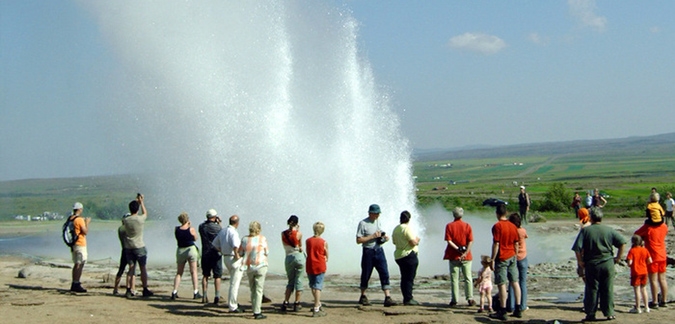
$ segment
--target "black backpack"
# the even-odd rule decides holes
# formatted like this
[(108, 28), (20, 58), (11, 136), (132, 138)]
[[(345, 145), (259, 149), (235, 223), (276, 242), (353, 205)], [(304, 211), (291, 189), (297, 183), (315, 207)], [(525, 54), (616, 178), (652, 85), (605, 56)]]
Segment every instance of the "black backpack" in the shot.
[(74, 221), (78, 216), (70, 216), (63, 225), (62, 230), (62, 237), (66, 245), (72, 248), (79, 237), (80, 236), (75, 233)]

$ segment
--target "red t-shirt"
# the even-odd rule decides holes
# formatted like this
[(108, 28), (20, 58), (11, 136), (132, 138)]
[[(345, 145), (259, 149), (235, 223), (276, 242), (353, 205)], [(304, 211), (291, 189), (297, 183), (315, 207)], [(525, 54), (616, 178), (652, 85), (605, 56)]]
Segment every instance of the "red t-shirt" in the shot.
[(493, 242), (499, 243), (499, 247), (497, 259), (500, 261), (504, 261), (512, 257), (516, 254), (515, 248), (515, 244), (519, 241), (519, 236), (517, 228), (514, 224), (507, 220), (500, 220), (492, 226)]
[(320, 237), (312, 236), (306, 240), (306, 251), (307, 255), (306, 264), (306, 272), (310, 275), (317, 275), (326, 272), (327, 268), (327, 262), (325, 244), (325, 240)]
[[(451, 241), (458, 246), (468, 246), (468, 244), (474, 240), (471, 227), (468, 223), (464, 222), (460, 218), (448, 223), (445, 230), (445, 241)], [(447, 244), (443, 260), (460, 260), (461, 254), (449, 245)], [(466, 256), (465, 260), (468, 261), (472, 260), (472, 255), (470, 250)]]
[(648, 250), (653, 262), (667, 261), (667, 256), (665, 240), (668, 230), (667, 224), (663, 223), (663, 224), (656, 226), (645, 224), (635, 232), (635, 234), (641, 236), (645, 243), (645, 248)]
[(648, 270), (647, 266), (650, 255), (647, 249), (641, 246), (633, 247), (628, 251), (627, 260), (633, 260), (631, 267), (630, 265), (631, 271), (631, 276), (640, 275), (644, 275), (648, 274)]

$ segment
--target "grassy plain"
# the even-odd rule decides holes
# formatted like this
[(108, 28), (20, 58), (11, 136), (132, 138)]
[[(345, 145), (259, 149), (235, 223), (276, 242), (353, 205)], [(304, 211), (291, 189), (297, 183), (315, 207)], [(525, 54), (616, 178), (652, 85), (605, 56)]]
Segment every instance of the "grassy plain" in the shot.
[[(517, 205), (518, 186), (525, 185), (532, 198), (534, 211), (552, 184), (561, 182), (569, 192), (571, 201), (574, 192), (578, 192), (584, 197), (586, 191), (596, 188), (609, 195), (605, 211), (608, 216), (627, 217), (643, 216), (645, 207), (651, 188), (655, 187), (664, 195), (666, 191), (675, 192), (675, 173), (672, 168), (675, 163), (675, 147), (665, 150), (644, 150), (636, 154), (633, 150), (610, 147), (599, 151), (578, 153), (563, 151), (540, 155), (534, 149), (530, 155), (471, 158), (463, 154), (458, 154), (462, 158), (441, 160), (427, 160), (423, 157), (414, 163), (418, 198), (421, 203), (442, 202), (447, 208), (462, 204), (466, 208), (478, 208), (483, 200), (490, 197), (499, 198)], [(563, 216), (550, 212), (549, 217)], [(572, 218), (571, 213), (565, 214)]]
[[(526, 185), (533, 201), (533, 211), (537, 213), (537, 208), (552, 184), (561, 182), (569, 193), (570, 203), (575, 190), (584, 195), (584, 191), (598, 188), (609, 196), (605, 211), (608, 216), (625, 217), (641, 217), (651, 188), (655, 187), (663, 194), (667, 191), (675, 192), (675, 133), (654, 136), (622, 139), (555, 143), (546, 143), (466, 150), (428, 152), (416, 155), (414, 165), (418, 200), (420, 204), (442, 203), (447, 209), (460, 205), (466, 209), (480, 209), (482, 200), (493, 197), (506, 200), (513, 204), (517, 202), (518, 185)], [(80, 201), (91, 210), (94, 205), (103, 214), (109, 212), (117, 216), (123, 213), (113, 208), (124, 208), (143, 182), (137, 175), (110, 176), (52, 179), (34, 179), (0, 182), (0, 220), (11, 220), (14, 215), (37, 215), (47, 211), (68, 213), (74, 201)], [(547, 217), (572, 217), (571, 212), (557, 214), (549, 213)]]

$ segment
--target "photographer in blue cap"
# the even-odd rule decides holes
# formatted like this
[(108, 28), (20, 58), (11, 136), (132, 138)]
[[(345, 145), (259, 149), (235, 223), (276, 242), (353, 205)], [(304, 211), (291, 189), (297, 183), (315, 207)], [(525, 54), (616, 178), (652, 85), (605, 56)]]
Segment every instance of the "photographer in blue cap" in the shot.
[(396, 304), (390, 296), (390, 283), (387, 263), (384, 251), (381, 246), (390, 239), (382, 229), (379, 220), (381, 210), (379, 205), (375, 204), (369, 206), (368, 217), (359, 222), (356, 235), (356, 243), (362, 245), (361, 274), (360, 285), (361, 295), (359, 300), (359, 304), (365, 306), (370, 306), (371, 304), (365, 293), (368, 287), (368, 284), (374, 267), (377, 271), (380, 279), (381, 286), (385, 296), (384, 305), (386, 307), (395, 306)]

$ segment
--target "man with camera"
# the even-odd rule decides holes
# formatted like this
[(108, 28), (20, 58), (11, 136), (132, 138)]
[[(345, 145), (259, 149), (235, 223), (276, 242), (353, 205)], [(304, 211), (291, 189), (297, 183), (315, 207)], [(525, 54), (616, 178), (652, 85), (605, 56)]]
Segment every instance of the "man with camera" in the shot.
[(381, 229), (379, 219), (381, 211), (379, 205), (375, 204), (369, 206), (368, 212), (369, 216), (359, 222), (356, 235), (356, 243), (362, 245), (362, 253), (361, 266), (362, 270), (360, 284), (361, 295), (358, 303), (364, 306), (370, 306), (371, 304), (365, 294), (373, 269), (377, 270), (380, 280), (381, 286), (385, 296), (384, 305), (386, 307), (395, 306), (396, 304), (390, 296), (390, 283), (387, 263), (385, 255), (381, 245), (387, 242), (390, 238)]
[(475, 302), (473, 298), (472, 261), (471, 249), (473, 242), (473, 235), (471, 226), (462, 220), (464, 210), (460, 207), (456, 207), (453, 211), (454, 221), (447, 224), (445, 231), (445, 239), (447, 244), (444, 256), (444, 260), (449, 260), (449, 265), (451, 281), (451, 299), (449, 306), (454, 307), (457, 303), (459, 295), (459, 276), (461, 271), (465, 289), (465, 295), (468, 305), (474, 306)]
[[(131, 289), (131, 284), (135, 271), (136, 263), (138, 263), (141, 274), (141, 280), (143, 287), (143, 297), (149, 297), (155, 294), (148, 289), (148, 277), (146, 265), (147, 263), (147, 250), (144, 241), (144, 225), (148, 215), (144, 202), (144, 196), (138, 192), (136, 199), (130, 202), (128, 206), (131, 215), (123, 219), (123, 224), (125, 228), (126, 238), (129, 248), (126, 253), (129, 269), (127, 275), (127, 288), (125, 296), (129, 298), (134, 295)], [(139, 215), (139, 208), (141, 212)]]
[(213, 272), (215, 288), (214, 304), (218, 305), (220, 298), (220, 292), (222, 272), (221, 254), (212, 243), (221, 230), (221, 220), (215, 209), (209, 209), (206, 214), (206, 221), (199, 225), (199, 230), (202, 246), (201, 253), (202, 251), (201, 261), (203, 278), (202, 281), (202, 290), (203, 292), (202, 303), (208, 303), (208, 299), (207, 290), (209, 278)]

